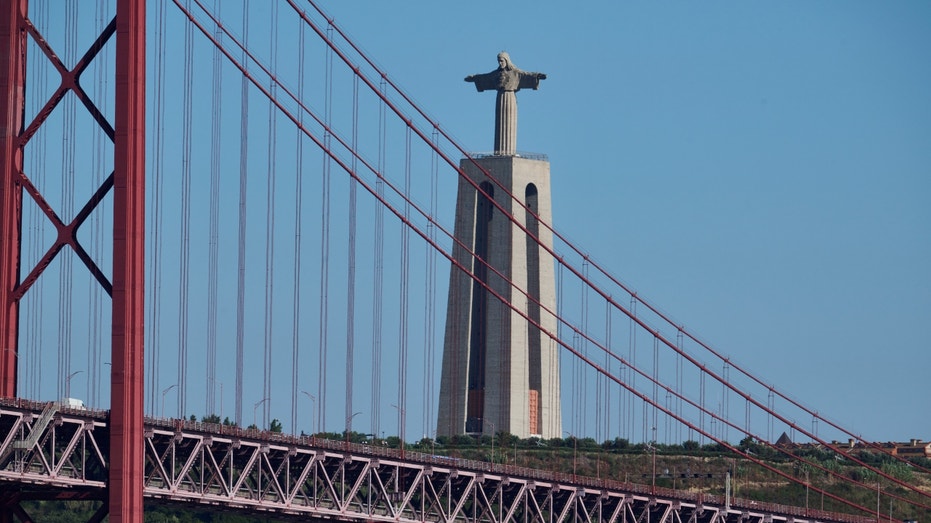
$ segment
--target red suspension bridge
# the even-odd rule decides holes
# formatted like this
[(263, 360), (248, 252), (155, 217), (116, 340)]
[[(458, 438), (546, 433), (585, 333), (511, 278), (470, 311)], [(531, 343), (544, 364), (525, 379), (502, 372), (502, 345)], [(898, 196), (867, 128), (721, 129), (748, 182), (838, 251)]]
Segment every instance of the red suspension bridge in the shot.
[[(571, 438), (622, 439), (651, 446), (689, 441), (720, 446), (782, 482), (802, 484), (847, 514), (631, 483), (618, 477), (593, 478), (404, 451), (403, 442), (436, 436), (439, 332), (448, 271), (466, 271), (451, 255), (457, 245), (447, 204), (462, 172), (457, 161), (471, 157), (313, 2), (128, 1), (54, 2), (11, 0), (0, 8), (2, 142), (0, 146), (0, 283), (4, 297), (0, 326), (0, 521), (30, 520), (20, 501), (45, 497), (105, 500), (94, 520), (141, 521), (143, 499), (311, 517), (390, 521), (864, 521), (891, 518), (838, 492), (863, 490), (903, 505), (931, 511), (930, 494), (864, 457), (864, 449), (897, 464), (905, 462), (728, 358), (632, 290), (546, 222), (555, 240), (558, 329), (545, 334), (561, 355), (564, 423)], [(783, 432), (863, 468), (857, 478), (777, 440)], [(321, 439), (326, 431), (400, 436), (399, 450)], [(748, 441), (797, 464), (806, 475), (788, 473), (737, 443)], [(808, 481), (809, 472), (825, 478), (821, 486)], [(190, 415), (228, 423), (186, 421)], [(512, 282), (513, 295), (533, 299)], [(280, 423), (283, 435), (263, 430)]]

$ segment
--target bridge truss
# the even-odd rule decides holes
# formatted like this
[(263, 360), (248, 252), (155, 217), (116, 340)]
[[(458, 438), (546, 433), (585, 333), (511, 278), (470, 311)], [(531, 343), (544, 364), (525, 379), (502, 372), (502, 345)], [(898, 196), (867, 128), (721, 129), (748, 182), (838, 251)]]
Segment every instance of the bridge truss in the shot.
[[(418, 453), (378, 446), (272, 433), (190, 421), (149, 418), (145, 420), (144, 497), (166, 503), (262, 513), (277, 517), (296, 516), (349, 521), (499, 523), (525, 522), (686, 523), (784, 523), (831, 522), (864, 523), (872, 519), (793, 507), (690, 493), (645, 485)], [(0, 502), (9, 513), (22, 514), (19, 501), (33, 497), (106, 500), (109, 436), (106, 411), (78, 409), (51, 403), (5, 400), (0, 407), (0, 432), (6, 436), (0, 444)]]

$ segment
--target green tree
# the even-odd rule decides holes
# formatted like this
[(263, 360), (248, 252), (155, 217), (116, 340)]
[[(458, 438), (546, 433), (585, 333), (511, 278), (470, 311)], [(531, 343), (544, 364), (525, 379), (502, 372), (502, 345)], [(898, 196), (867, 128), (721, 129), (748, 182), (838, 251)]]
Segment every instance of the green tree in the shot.
[(283, 429), (282, 423), (276, 418), (271, 420), (269, 430), (274, 433), (281, 433)]
[(472, 446), (476, 444), (475, 439), (471, 436), (463, 434), (457, 434), (452, 437), (451, 443), (456, 446), (462, 447), (467, 446)]
[(521, 440), (518, 437), (513, 435), (506, 431), (498, 431), (496, 434), (496, 444), (505, 447), (512, 447)]

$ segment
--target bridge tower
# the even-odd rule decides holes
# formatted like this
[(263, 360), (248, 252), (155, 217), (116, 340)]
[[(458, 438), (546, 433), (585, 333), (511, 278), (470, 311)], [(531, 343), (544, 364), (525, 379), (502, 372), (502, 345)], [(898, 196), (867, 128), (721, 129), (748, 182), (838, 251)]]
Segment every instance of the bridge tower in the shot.
[(437, 435), (494, 433), (502, 430), (521, 437), (562, 437), (559, 386), (558, 346), (548, 333), (556, 334), (557, 326), (552, 231), (539, 223), (552, 223), (549, 162), (541, 155), (522, 156), (516, 153), (516, 91), (523, 87), (536, 88), (545, 75), (522, 71), (513, 66), (505, 53), (499, 55), (499, 70), (466, 78), (480, 90), (498, 90), (494, 155), (462, 159), (455, 215), (454, 263), (450, 277)]
[[(112, 194), (112, 282), (88, 257), (81, 259), (112, 299), (111, 352), (111, 394), (109, 422), (109, 501), (99, 515), (107, 513), (111, 522), (142, 522), (144, 454), (143, 407), (143, 354), (145, 211), (145, 0), (117, 0), (115, 15), (77, 64), (64, 64), (29, 19), (29, 0), (7, 0), (0, 3), (0, 137), (0, 398), (16, 397), (18, 377), (20, 301), (57, 254), (67, 246), (77, 253), (85, 252), (76, 233), (88, 215), (100, 205), (106, 194)], [(113, 171), (78, 214), (68, 223), (63, 222), (24, 169), (24, 151), (39, 127), (44, 125), (63, 97), (70, 94), (78, 97), (113, 143)], [(55, 244), (35, 267), (22, 264), (22, 217), (24, 192), (44, 210), (58, 233)], [(81, 86), (80, 77), (115, 34), (114, 121), (109, 122)], [(27, 44), (31, 40), (60, 74), (62, 82), (32, 121), (25, 121), (27, 70)]]

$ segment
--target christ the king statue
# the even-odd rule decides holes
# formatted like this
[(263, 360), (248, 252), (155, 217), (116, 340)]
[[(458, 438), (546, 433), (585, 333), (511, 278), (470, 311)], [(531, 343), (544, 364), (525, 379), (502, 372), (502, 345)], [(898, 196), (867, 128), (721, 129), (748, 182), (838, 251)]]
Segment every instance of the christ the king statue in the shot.
[(523, 71), (514, 66), (507, 52), (502, 51), (497, 57), (499, 66), (497, 70), (488, 73), (466, 76), (465, 81), (474, 83), (478, 91), (497, 90), (495, 118), (495, 134), (494, 155), (514, 155), (516, 151), (517, 119), (517, 105), (515, 93), (522, 88), (537, 89), (541, 80), (546, 79), (546, 75), (541, 73)]

